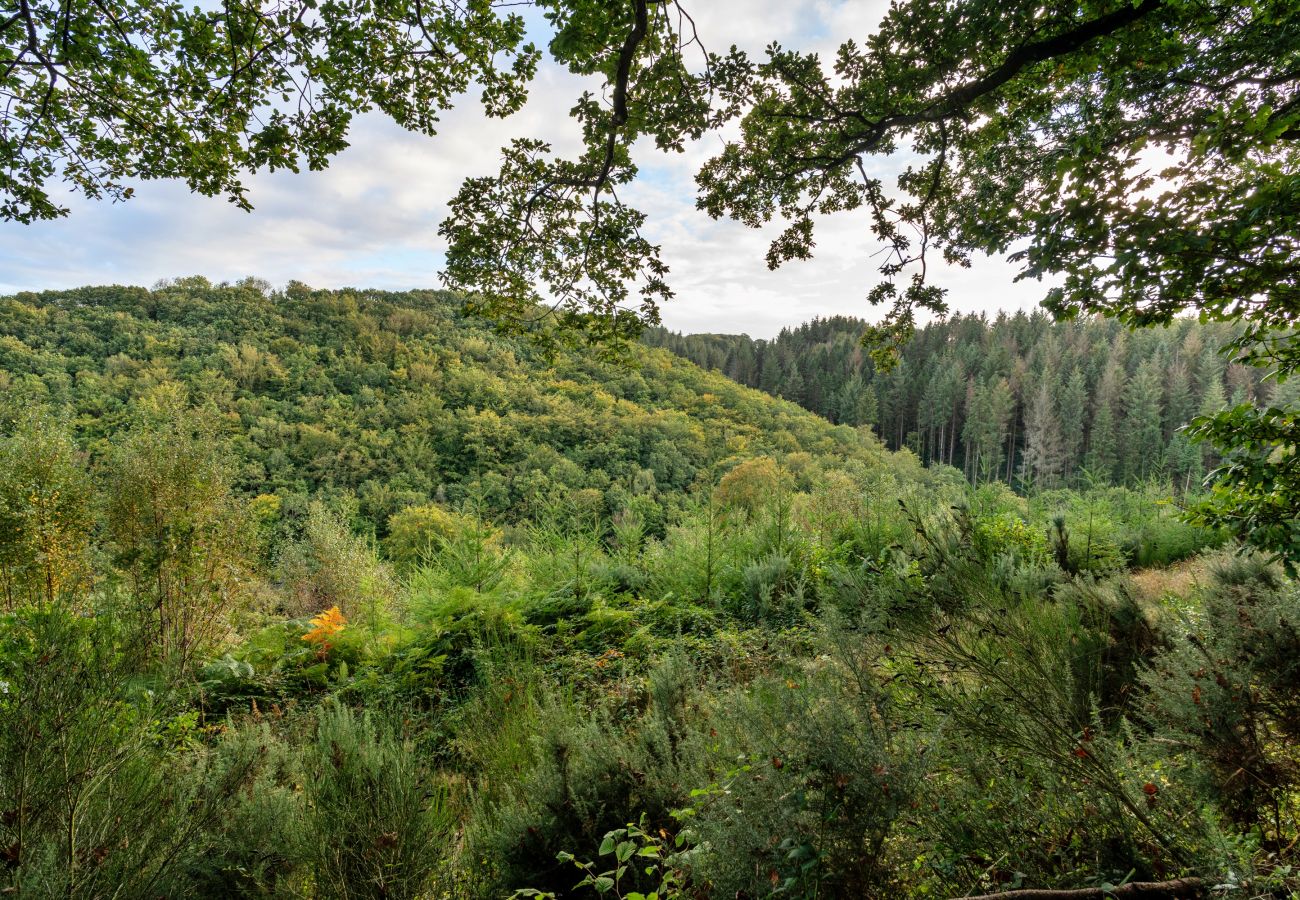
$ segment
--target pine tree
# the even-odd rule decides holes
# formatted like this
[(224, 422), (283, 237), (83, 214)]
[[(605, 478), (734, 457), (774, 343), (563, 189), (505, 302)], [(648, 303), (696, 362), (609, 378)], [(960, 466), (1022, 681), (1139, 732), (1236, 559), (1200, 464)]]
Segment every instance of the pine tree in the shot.
[(802, 404), (806, 401), (806, 390), (804, 380), (797, 365), (793, 365), (778, 392), (783, 398), (795, 403)]
[[(1216, 372), (1214, 377), (1209, 378), (1205, 385), (1197, 413), (1201, 416), (1211, 416), (1225, 409), (1228, 404), (1224, 386)], [(1219, 459), (1212, 445), (1204, 442), (1200, 445), (1202, 465), (1208, 470), (1218, 465)]]
[(1172, 435), (1166, 453), (1167, 467), (1177, 489), (1185, 493), (1197, 488), (1204, 476), (1204, 468), (1200, 449), (1193, 444), (1181, 428)]
[(1092, 423), (1089, 436), (1089, 448), (1085, 457), (1086, 467), (1092, 475), (1103, 481), (1110, 481), (1116, 478), (1118, 471), (1117, 429), (1116, 412), (1119, 395), (1123, 389), (1124, 375), (1119, 367), (1107, 366), (1099, 383), (1094, 403)]
[(1190, 372), (1185, 361), (1180, 358), (1174, 360), (1169, 366), (1167, 383), (1168, 393), (1165, 410), (1165, 436), (1171, 439), (1177, 431), (1189, 423), (1195, 412), (1196, 404), (1192, 389)]
[(1087, 404), (1087, 380), (1082, 370), (1076, 365), (1060, 391), (1058, 407), (1061, 428), (1063, 472), (1067, 478), (1077, 471), (1083, 460), (1083, 453)]
[(768, 393), (775, 394), (779, 388), (782, 380), (777, 349), (770, 343), (763, 347), (761, 368), (758, 388)]
[(877, 406), (874, 388), (864, 382), (860, 375), (854, 374), (842, 387), (837, 396), (838, 421), (843, 424), (856, 426), (865, 425), (875, 425), (877, 416)]
[(1011, 415), (1014, 402), (1006, 379), (1000, 378), (993, 382), (979, 385), (975, 390), (973, 408), (967, 418), (966, 429), (966, 439), (973, 447), (972, 473), (974, 482), (996, 480), (1001, 474)]

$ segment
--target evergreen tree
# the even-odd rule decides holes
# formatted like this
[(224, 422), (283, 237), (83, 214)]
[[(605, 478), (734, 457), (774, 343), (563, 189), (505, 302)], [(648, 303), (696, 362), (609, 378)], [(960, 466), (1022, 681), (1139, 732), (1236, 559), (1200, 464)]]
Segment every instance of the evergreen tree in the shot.
[(1086, 375), (1076, 365), (1060, 390), (1060, 400), (1058, 404), (1062, 443), (1062, 471), (1068, 477), (1082, 465), (1085, 436), (1085, 425), (1088, 400)]
[(1196, 399), (1193, 393), (1189, 368), (1185, 360), (1179, 357), (1171, 363), (1168, 370), (1168, 392), (1165, 408), (1165, 435), (1170, 438), (1180, 429), (1188, 424), (1195, 414), (1196, 406)]
[[(1228, 404), (1223, 382), (1217, 377), (1218, 373), (1215, 369), (1214, 376), (1207, 378), (1197, 413), (1201, 416), (1212, 416), (1224, 410)], [(1218, 465), (1219, 457), (1215, 450), (1213, 445), (1207, 442), (1201, 442), (1200, 447), (1202, 466), (1208, 470)]]
[(1049, 370), (1044, 375), (1029, 407), (1025, 423), (1026, 444), (1021, 466), (1021, 478), (1026, 484), (1048, 489), (1056, 486), (1064, 469), (1064, 443), (1052, 393), (1052, 375)]
[(806, 390), (804, 380), (797, 365), (793, 365), (789, 373), (779, 391), (779, 395), (792, 402), (802, 404), (806, 398)]
[(1086, 455), (1086, 468), (1096, 477), (1104, 481), (1111, 481), (1117, 477), (1119, 460), (1118, 447), (1117, 406), (1120, 393), (1123, 389), (1124, 375), (1118, 367), (1107, 367), (1101, 379), (1095, 399), (1088, 451)]
[(1146, 360), (1139, 367), (1124, 391), (1124, 478), (1130, 482), (1138, 482), (1161, 471), (1165, 445), (1162, 427), (1162, 385), (1160, 375), (1154, 360)]
[(993, 382), (983, 384), (975, 390), (973, 408), (967, 419), (967, 439), (974, 446), (972, 466), (973, 482), (997, 480), (1001, 475), (1010, 420), (1014, 402), (1006, 379), (1000, 378)]
[(838, 413), (838, 422), (855, 426), (876, 424), (877, 416), (877, 405), (874, 389), (865, 383), (860, 375), (855, 374), (840, 390), (837, 397)]
[(778, 359), (778, 353), (775, 347), (770, 345), (763, 347), (761, 369), (758, 386), (762, 390), (774, 394), (779, 391), (782, 380), (782, 375)]

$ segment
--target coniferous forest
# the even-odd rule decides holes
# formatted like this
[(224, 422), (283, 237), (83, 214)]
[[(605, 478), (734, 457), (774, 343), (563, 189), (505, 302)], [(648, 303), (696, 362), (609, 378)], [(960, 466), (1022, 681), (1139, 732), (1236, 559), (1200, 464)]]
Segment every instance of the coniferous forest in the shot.
[[(865, 26), (862, 5), (831, 0), (699, 9), (681, 0), (228, 0), (191, 6), (167, 0), (0, 0), (0, 229), (51, 240), (0, 276), (0, 896), (71, 900), (262, 897), (313, 900), (857, 900), (1299, 900), (1300, 864), (1300, 7), (1296, 0), (896, 0)], [(826, 220), (846, 218), (879, 277), (861, 288), (863, 315), (792, 322), (774, 339), (662, 328), (665, 303), (712, 303), (712, 287), (673, 277), (683, 234), (716, 260), (721, 294), (753, 284), (728, 227), (683, 225), (687, 209), (768, 233), (767, 269), (852, 246)], [(283, 281), (173, 277), (139, 288), (140, 246), (158, 258), (271, 260)], [(223, 232), (204, 200), (149, 189), (163, 179), (252, 214), (269, 193), (275, 241)], [(1040, 312), (999, 312), (989, 257), (1011, 278), (1043, 284)], [(357, 271), (424, 290), (311, 287), (303, 271)], [(467, 150), (474, 156), (452, 196), (422, 197)], [(481, 141), (522, 111), (530, 129), (493, 154)], [(940, 281), (970, 290), (986, 311), (956, 316)], [(850, 258), (809, 279), (816, 291), (842, 292)], [(459, 131), (451, 153), (409, 158), (441, 129)], [(403, 242), (437, 207), (444, 217), (433, 233)], [(331, 161), (359, 150), (363, 163), (331, 174)], [(139, 219), (108, 212), (141, 195)]]
[(654, 328), (643, 339), (747, 385), (790, 400), (836, 423), (872, 426), (890, 449), (909, 448), (925, 462), (956, 466), (973, 482), (995, 480), (1048, 487), (1092, 481), (1133, 485), (1152, 479), (1167, 480), (1183, 493), (1197, 487), (1219, 461), (1211, 444), (1194, 445), (1184, 431), (1193, 418), (1244, 403), (1296, 407), (1298, 382), (1267, 379), (1267, 371), (1230, 361), (1221, 350), (1237, 335), (1233, 327), (1182, 320), (1165, 328), (1134, 332), (1109, 319), (1057, 324), (1038, 312), (1031, 314), (957, 317), (921, 328), (903, 350), (897, 367), (878, 373), (860, 339), (868, 323), (845, 317), (816, 320), (784, 330), (770, 342), (741, 335), (681, 335)]

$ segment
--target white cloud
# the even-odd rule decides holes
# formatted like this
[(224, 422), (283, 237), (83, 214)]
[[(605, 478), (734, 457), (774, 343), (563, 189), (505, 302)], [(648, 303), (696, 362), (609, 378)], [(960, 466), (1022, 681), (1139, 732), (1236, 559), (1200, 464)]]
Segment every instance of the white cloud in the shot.
[[(323, 172), (266, 174), (249, 180), (254, 213), (243, 213), (222, 199), (194, 195), (180, 182), (148, 182), (138, 185), (136, 199), (119, 205), (72, 199), (70, 218), (28, 225), (0, 222), (0, 292), (51, 289), (98, 283), (150, 284), (161, 278), (200, 273), (218, 281), (256, 275), (281, 284), (293, 278), (321, 287), (350, 285), (400, 289), (435, 286), (444, 248), (436, 228), (462, 178), (496, 171), (499, 149), (515, 136), (537, 136), (552, 142), (562, 154), (577, 149), (579, 130), (567, 112), (583, 88), (581, 79), (544, 65), (524, 111), (505, 121), (485, 118), (471, 98), (445, 116), (436, 138), (408, 133), (377, 114), (360, 117), (348, 148)], [(872, 243), (861, 218), (847, 215), (822, 223), (816, 259), (768, 272), (763, 255), (776, 227), (755, 231), (731, 222), (714, 222), (694, 209), (693, 172), (719, 146), (714, 136), (678, 155), (642, 154), (643, 180), (627, 196), (651, 215), (649, 236), (662, 245), (678, 298), (663, 309), (665, 324), (686, 331), (744, 331), (763, 337), (818, 314), (872, 315), (863, 298), (873, 281)], [(694, 15), (706, 45), (717, 52), (734, 43), (756, 55), (773, 39), (830, 53), (844, 37), (865, 38), (886, 7), (883, 0), (786, 0), (715, 0), (698, 4)], [(1032, 306), (1043, 292), (1038, 285), (1012, 286), (1013, 269), (1003, 263), (988, 260), (967, 271), (941, 272), (937, 280), (951, 288), (954, 307), (966, 310)]]

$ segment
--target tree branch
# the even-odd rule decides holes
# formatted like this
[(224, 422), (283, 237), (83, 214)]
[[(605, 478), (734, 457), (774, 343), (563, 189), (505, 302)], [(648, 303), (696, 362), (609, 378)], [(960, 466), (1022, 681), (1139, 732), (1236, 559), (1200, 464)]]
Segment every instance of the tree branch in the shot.
[(1206, 896), (1207, 887), (1204, 881), (1198, 878), (1184, 878), (1163, 882), (1132, 882), (1109, 889), (1091, 888), (1054, 890), (1050, 889), (1021, 889), (982, 895), (953, 898), (953, 900), (1109, 900), (1114, 897), (1123, 900), (1189, 900)]
[(871, 123), (866, 132), (843, 153), (826, 160), (825, 168), (837, 168), (862, 153), (875, 150), (892, 129), (942, 121), (951, 117), (976, 100), (1000, 88), (1031, 65), (1074, 52), (1093, 40), (1112, 34), (1138, 21), (1163, 5), (1163, 0), (1143, 0), (1137, 6), (1128, 5), (1057, 35), (1023, 45), (1010, 53), (998, 67), (984, 76), (955, 88), (917, 112), (887, 115)]

